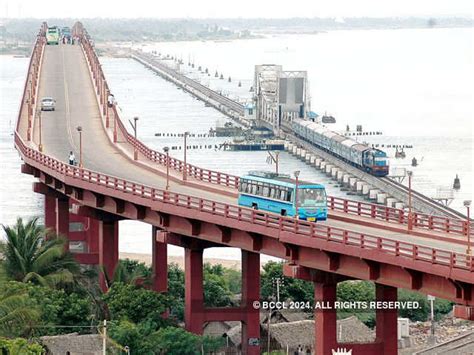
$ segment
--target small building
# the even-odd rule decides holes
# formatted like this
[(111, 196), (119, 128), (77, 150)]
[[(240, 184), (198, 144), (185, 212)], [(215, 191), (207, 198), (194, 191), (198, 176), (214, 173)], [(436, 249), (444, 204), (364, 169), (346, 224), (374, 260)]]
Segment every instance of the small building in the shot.
[(71, 333), (71, 334), (52, 336), (44, 336), (39, 339), (46, 349), (46, 355), (102, 355), (102, 335), (94, 334), (79, 335), (78, 333)]
[(244, 105), (244, 118), (249, 121), (254, 121), (256, 117), (255, 106), (256, 105), (252, 102), (249, 102)]
[[(282, 350), (287, 351), (291, 354), (295, 353), (312, 354), (314, 349), (315, 333), (315, 324), (314, 320), (302, 320), (293, 322), (270, 324), (270, 336), (268, 337), (267, 329), (264, 326), (263, 330), (262, 339), (266, 339), (270, 338), (270, 348), (274, 350)], [(343, 343), (366, 343), (373, 342), (375, 338), (375, 333), (371, 330), (356, 317), (354, 316), (337, 321), (337, 328), (338, 342)], [(265, 340), (261, 341), (265, 344)]]
[(207, 322), (204, 326), (203, 330), (203, 334), (206, 335), (216, 337), (222, 337), (232, 328), (241, 324), (240, 323), (239, 321), (218, 321), (216, 322)]

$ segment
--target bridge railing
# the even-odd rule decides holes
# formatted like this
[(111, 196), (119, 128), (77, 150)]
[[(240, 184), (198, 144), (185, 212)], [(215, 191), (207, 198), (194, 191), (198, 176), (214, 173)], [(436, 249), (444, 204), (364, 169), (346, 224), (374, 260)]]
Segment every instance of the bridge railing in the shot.
[[(399, 223), (399, 224), (408, 225), (408, 212), (402, 209), (393, 208), (381, 205), (344, 199), (332, 196), (328, 196), (328, 207), (330, 210), (339, 211), (353, 215), (370, 218), (383, 221)], [(460, 235), (467, 235), (468, 225), (468, 220), (453, 219), (412, 212), (413, 226), (419, 228), (442, 232), (459, 234)], [(474, 236), (474, 226), (471, 222), (470, 234)]]
[[(313, 239), (326, 243), (357, 247), (359, 255), (361, 250), (374, 251), (402, 258), (442, 265), (455, 269), (474, 271), (474, 264), (471, 256), (418, 245), (360, 233), (348, 231), (323, 225), (241, 207), (167, 191), (140, 184), (123, 179), (66, 164), (27, 146), (17, 132), (15, 132), (15, 144), (23, 159), (27, 163), (48, 174), (74, 187), (74, 181), (81, 181), (91, 184), (91, 190), (95, 186), (105, 187), (112, 192), (117, 192), (140, 197), (147, 200), (158, 201), (165, 204), (223, 217), (222, 225), (227, 225), (226, 219), (249, 223), (264, 226), (269, 230), (269, 235), (278, 238), (282, 232), (287, 232), (294, 236), (295, 245), (304, 240)], [(66, 177), (70, 179), (66, 182)]]
[[(186, 169), (187, 176), (206, 182), (233, 188), (238, 188), (239, 177), (232, 175), (208, 169), (201, 168), (188, 163), (185, 165), (183, 161), (169, 156), (169, 167), (174, 170), (183, 173), (183, 169)], [(82, 43), (84, 51), (91, 65), (92, 76), (99, 98), (99, 102), (103, 105), (107, 105), (107, 97), (110, 90), (105, 78), (104, 74), (95, 51), (89, 39), (87, 32), (83, 29)], [(115, 117), (115, 122), (119, 131), (128, 143), (136, 149), (149, 160), (154, 162), (163, 166), (167, 166), (167, 154), (151, 149), (139, 140), (135, 139), (134, 135), (130, 134), (123, 123), (117, 110), (117, 106), (115, 105), (107, 109), (112, 110), (111, 114)]]
[[(404, 210), (365, 202), (361, 202), (328, 196), (328, 209), (335, 211), (340, 211), (345, 213), (404, 225), (408, 224), (408, 213)], [(239, 183), (239, 176), (228, 174), (191, 165), (173, 157), (169, 157), (169, 164), (170, 168), (181, 173), (186, 169), (187, 176), (201, 181), (233, 188), (237, 188)], [(435, 231), (467, 235), (468, 222), (464, 220), (454, 219), (418, 213), (412, 213), (414, 227)], [(82, 45), (90, 63), (95, 85), (102, 105), (106, 106), (107, 96), (110, 91), (96, 53), (90, 41), (88, 33), (84, 30)], [(116, 119), (117, 126), (126, 141), (148, 159), (162, 166), (166, 166), (166, 154), (152, 149), (129, 133), (121, 119), (116, 106), (112, 106), (112, 113)], [(159, 63), (161, 69), (171, 75), (180, 75), (165, 65)], [(474, 236), (474, 228), (470, 227), (470, 234)]]
[(37, 106), (37, 91), (39, 79), (41, 60), (46, 41), (45, 34), (47, 23), (43, 23), (37, 35), (30, 58), (27, 75), (23, 89), (22, 99), (19, 106), (17, 123), (16, 124), (16, 130), (18, 130), (21, 121), (21, 117), (26, 111), (27, 119), (27, 128), (26, 137), (28, 141), (33, 140), (33, 131), (35, 114), (35, 110)]

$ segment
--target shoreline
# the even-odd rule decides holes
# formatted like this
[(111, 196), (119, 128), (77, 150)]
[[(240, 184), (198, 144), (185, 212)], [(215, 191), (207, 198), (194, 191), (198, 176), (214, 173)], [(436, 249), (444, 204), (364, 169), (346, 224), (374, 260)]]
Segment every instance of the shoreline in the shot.
[[(204, 258), (202, 262), (207, 263), (214, 265), (220, 264), (224, 267), (236, 270), (241, 270), (241, 264), (240, 260), (236, 260), (216, 258)], [(139, 253), (121, 252), (119, 254), (119, 259), (127, 259), (134, 260), (145, 263), (147, 266), (151, 266), (152, 254)], [(167, 259), (169, 264), (174, 263), (178, 265), (182, 269), (184, 269), (184, 256), (172, 256), (168, 255)], [(265, 262), (261, 262), (262, 266)]]

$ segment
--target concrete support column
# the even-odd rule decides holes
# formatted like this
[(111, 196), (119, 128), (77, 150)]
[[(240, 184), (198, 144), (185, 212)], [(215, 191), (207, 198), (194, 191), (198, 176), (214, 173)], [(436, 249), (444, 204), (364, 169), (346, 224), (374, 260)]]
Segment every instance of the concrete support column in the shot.
[(245, 314), (245, 319), (242, 320), (242, 353), (249, 355), (256, 355), (260, 354), (260, 328), (259, 309), (254, 308), (253, 303), (260, 300), (260, 254), (242, 250), (242, 296), (241, 307), (246, 309)]
[(157, 228), (153, 226), (152, 229), (152, 259), (153, 281), (153, 290), (157, 292), (167, 292), (168, 288), (168, 276), (167, 253), (167, 244), (162, 242), (157, 241), (157, 233), (161, 233)]
[(56, 201), (54, 197), (46, 194), (44, 197), (44, 211), (45, 227), (47, 228), (54, 233), (56, 232)]
[[(315, 318), (315, 355), (323, 355), (332, 354), (332, 350), (337, 348), (336, 318), (337, 316), (336, 311), (334, 308), (334, 303), (336, 299), (336, 283), (330, 283), (328, 284), (315, 282), (314, 284), (315, 288), (315, 302), (316, 302), (322, 305), (328, 305), (328, 307), (321, 307), (321, 309), (315, 309), (314, 320)], [(323, 309), (325, 308), (331, 308), (329, 309)]]
[(185, 248), (185, 329), (190, 332), (201, 335), (203, 331), (204, 315), (203, 316), (204, 308), (203, 276), (203, 249), (195, 249)]
[[(69, 198), (65, 197), (55, 198), (56, 205), (55, 212), (56, 212), (55, 229), (56, 233), (61, 236), (69, 240)], [(69, 250), (69, 242), (67, 242), (65, 246), (65, 250)]]
[[(99, 221), (99, 265), (101, 265), (109, 278), (111, 279), (114, 275), (115, 269), (118, 263), (119, 256), (118, 239), (118, 221), (114, 220), (115, 221)], [(104, 276), (101, 271), (99, 280), (101, 287), (104, 291), (107, 289)]]
[[(376, 342), (382, 343), (382, 350), (381, 354), (388, 355), (396, 355), (398, 352), (397, 327), (397, 319), (398, 313), (396, 309), (388, 309), (384, 310), (376, 310)], [(376, 284), (376, 301), (386, 301), (393, 302), (397, 301), (397, 288), (393, 287)]]

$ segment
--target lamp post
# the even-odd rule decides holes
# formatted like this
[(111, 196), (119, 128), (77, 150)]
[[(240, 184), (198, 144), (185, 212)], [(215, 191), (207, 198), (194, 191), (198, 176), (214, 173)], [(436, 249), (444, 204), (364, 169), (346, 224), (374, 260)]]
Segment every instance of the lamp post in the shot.
[(129, 122), (132, 127), (134, 131), (134, 160), (138, 160), (137, 140), (137, 122), (139, 118), (136, 116), (132, 119), (134, 120), (133, 124), (129, 119)]
[(186, 181), (187, 179), (187, 137), (189, 134), (189, 132), (187, 131), (185, 132), (184, 133), (184, 156), (183, 163), (184, 161), (183, 172), (183, 181)]
[(114, 143), (117, 143), (118, 134), (117, 133), (117, 117), (116, 104), (114, 100), (112, 103), (112, 112), (114, 116), (114, 126), (113, 133)]
[(79, 134), (79, 153), (80, 159), (79, 167), (82, 168), (83, 168), (83, 162), (82, 145), (82, 128), (81, 126), (77, 126), (77, 128), (76, 128)]
[(411, 171), (407, 171), (408, 179), (408, 206), (409, 210), (408, 215), (408, 229), (410, 232), (413, 228), (413, 224), (412, 205), (412, 178), (413, 172)]
[(37, 112), (39, 124), (39, 144), (38, 148), (40, 152), (43, 152), (42, 135), (42, 112), (43, 111), (39, 110)]
[(169, 147), (165, 146), (163, 149), (166, 154), (166, 190), (170, 189), (169, 188)]
[(465, 200), (464, 203), (465, 208), (466, 206), (467, 212), (467, 222), (466, 226), (467, 242), (467, 247), (466, 254), (469, 256), (471, 256), (471, 250), (470, 231), (470, 208), (471, 200)]
[(295, 180), (295, 217), (297, 219), (299, 218), (298, 205), (298, 182), (300, 171), (299, 172), (298, 170), (294, 172)]

